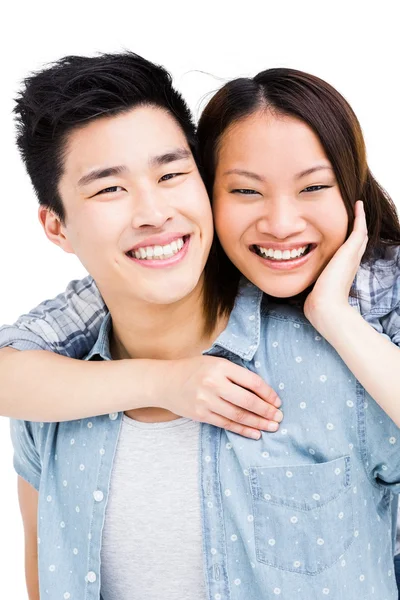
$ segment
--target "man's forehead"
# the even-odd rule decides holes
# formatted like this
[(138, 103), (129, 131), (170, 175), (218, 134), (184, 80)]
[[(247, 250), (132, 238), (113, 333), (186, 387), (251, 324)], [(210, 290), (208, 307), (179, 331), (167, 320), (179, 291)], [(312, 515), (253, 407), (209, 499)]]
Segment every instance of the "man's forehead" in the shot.
[(155, 139), (169, 136), (180, 137), (185, 137), (182, 127), (175, 117), (167, 110), (162, 108), (150, 106), (139, 106), (113, 114), (105, 114), (97, 116), (76, 126), (67, 135), (72, 142), (77, 137), (90, 139), (92, 137), (112, 135), (114, 136), (118, 135), (130, 137), (133, 132), (136, 136), (152, 134)]
[[(144, 108), (138, 108), (123, 114), (98, 119), (70, 133), (65, 143), (64, 162), (64, 175), (68, 170), (81, 185), (89, 183), (93, 179), (92, 172), (97, 171), (100, 177), (105, 177), (120, 174), (138, 159), (141, 165), (152, 167), (158, 167), (179, 160), (187, 160), (193, 157), (186, 137), (180, 126), (171, 115), (164, 111), (147, 107), (144, 114)], [(106, 169), (110, 170), (107, 175)]]

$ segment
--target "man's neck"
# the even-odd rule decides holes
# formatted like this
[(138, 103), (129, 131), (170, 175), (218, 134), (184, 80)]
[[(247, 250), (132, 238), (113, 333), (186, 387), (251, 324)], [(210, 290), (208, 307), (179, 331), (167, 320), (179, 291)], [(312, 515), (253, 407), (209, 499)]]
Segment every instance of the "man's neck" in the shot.
[[(110, 342), (111, 354), (114, 359), (139, 358), (170, 360), (193, 357), (199, 355), (210, 346), (227, 324), (228, 316), (218, 318), (213, 331), (206, 333), (203, 294), (201, 285), (192, 294), (181, 301), (172, 305), (156, 305), (134, 306), (116, 302), (107, 303), (112, 318), (113, 328)], [(147, 422), (162, 422), (176, 419), (177, 415), (165, 409), (150, 407), (126, 411), (126, 415), (138, 421)]]
[(209, 347), (225, 326), (227, 319), (218, 319), (213, 332), (206, 332), (203, 295), (201, 284), (189, 296), (178, 302), (170, 305), (142, 304), (141, 306), (117, 302), (112, 305), (108, 304), (112, 319), (113, 327), (111, 342), (112, 357), (116, 359), (127, 358), (141, 358), (166, 360), (185, 358), (197, 355)]

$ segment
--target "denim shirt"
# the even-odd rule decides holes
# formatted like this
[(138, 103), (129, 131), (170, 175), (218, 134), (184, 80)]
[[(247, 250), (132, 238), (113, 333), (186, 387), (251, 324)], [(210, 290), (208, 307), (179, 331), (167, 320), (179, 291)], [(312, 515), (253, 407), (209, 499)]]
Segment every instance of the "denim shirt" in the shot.
[[(266, 433), (256, 442), (208, 425), (201, 425), (199, 454), (205, 576), (209, 600), (236, 600), (284, 598), (318, 599), (329, 596), (338, 600), (378, 598), (382, 600), (398, 598), (393, 569), (393, 495), (400, 492), (400, 431), (361, 386), (331, 346), (315, 330), (296, 306), (269, 303), (253, 285), (243, 284), (227, 327), (207, 353), (227, 358), (260, 374), (281, 395), (285, 419), (277, 433)], [(115, 414), (59, 424), (40, 424), (15, 421), (12, 426), (16, 471), (39, 491), (39, 560), (41, 597), (87, 600), (100, 598), (100, 557), (102, 533), (114, 455), (118, 440), (122, 414)], [(394, 342), (398, 333), (398, 294), (393, 293), (393, 285), (379, 288), (379, 303), (371, 303), (366, 316)], [(89, 358), (109, 359), (108, 338), (109, 320), (105, 320)], [(360, 311), (367, 300), (362, 287), (371, 278), (371, 269), (350, 301)], [(386, 264), (386, 274), (398, 271)]]

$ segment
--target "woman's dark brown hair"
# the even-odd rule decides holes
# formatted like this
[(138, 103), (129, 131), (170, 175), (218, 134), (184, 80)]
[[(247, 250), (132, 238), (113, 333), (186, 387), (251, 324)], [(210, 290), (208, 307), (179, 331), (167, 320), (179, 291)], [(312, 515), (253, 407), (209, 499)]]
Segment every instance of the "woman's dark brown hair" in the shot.
[[(219, 145), (223, 135), (230, 126), (260, 110), (268, 110), (278, 114), (295, 117), (308, 124), (318, 137), (333, 168), (349, 219), (348, 235), (352, 229), (354, 220), (354, 205), (357, 200), (363, 200), (368, 228), (369, 240), (364, 260), (374, 255), (374, 250), (382, 246), (400, 244), (400, 225), (395, 206), (389, 195), (375, 180), (367, 164), (365, 145), (360, 124), (348, 102), (329, 84), (313, 75), (287, 68), (275, 68), (261, 72), (253, 78), (239, 78), (228, 83), (221, 88), (206, 106), (199, 121), (198, 132), (201, 165), (208, 191), (212, 195)], [(219, 246), (221, 279), (229, 296), (237, 284), (237, 273)]]

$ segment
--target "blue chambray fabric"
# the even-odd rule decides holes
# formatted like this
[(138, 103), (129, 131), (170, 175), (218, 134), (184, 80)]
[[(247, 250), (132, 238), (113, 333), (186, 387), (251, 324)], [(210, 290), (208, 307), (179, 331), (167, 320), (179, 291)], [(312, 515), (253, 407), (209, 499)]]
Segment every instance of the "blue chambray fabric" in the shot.
[[(38, 519), (38, 552), (41, 598), (73, 600), (100, 599), (100, 560), (102, 533), (114, 457), (122, 420), (122, 413), (112, 413), (103, 416), (60, 423), (41, 423), (11, 420), (11, 436), (14, 448), (14, 467), (17, 473), (39, 492)], [(110, 360), (109, 335), (111, 327), (111, 317), (106, 315), (101, 326), (98, 339), (86, 359)]]
[[(204, 533), (210, 598), (243, 600), (247, 598), (271, 599), (275, 597), (313, 599), (329, 596), (337, 599), (398, 598), (393, 565), (393, 535), (396, 517), (394, 495), (399, 493), (400, 473), (399, 430), (360, 385), (334, 350), (318, 333), (295, 306), (269, 303), (251, 286), (244, 291), (246, 308), (239, 323), (232, 323), (220, 340), (220, 354), (259, 373), (278, 391), (283, 401), (284, 420), (278, 433), (265, 434), (258, 443), (206, 425), (202, 426), (202, 486), (205, 528)], [(242, 334), (249, 320), (246, 345)]]
[[(290, 598), (385, 599), (397, 598), (393, 564), (394, 495), (400, 491), (400, 431), (358, 383), (331, 346), (318, 334), (296, 306), (269, 303), (253, 285), (243, 284), (228, 326), (208, 353), (225, 357), (262, 375), (281, 396), (285, 418), (278, 432), (253, 441), (205, 424), (201, 428), (200, 460), (204, 556), (209, 600)], [(39, 490), (39, 557), (43, 598), (99, 599), (101, 534), (115, 449), (118, 441), (121, 413), (60, 424), (12, 423), (16, 471)], [(398, 281), (398, 252), (394, 261), (360, 267), (350, 301), (370, 323), (396, 343), (399, 332), (398, 296), (392, 292)], [(89, 357), (109, 359), (108, 340), (109, 317), (103, 321), (98, 342)], [(380, 281), (374, 303), (366, 293), (366, 281)], [(73, 326), (67, 317), (68, 333), (69, 345), (73, 344)]]

